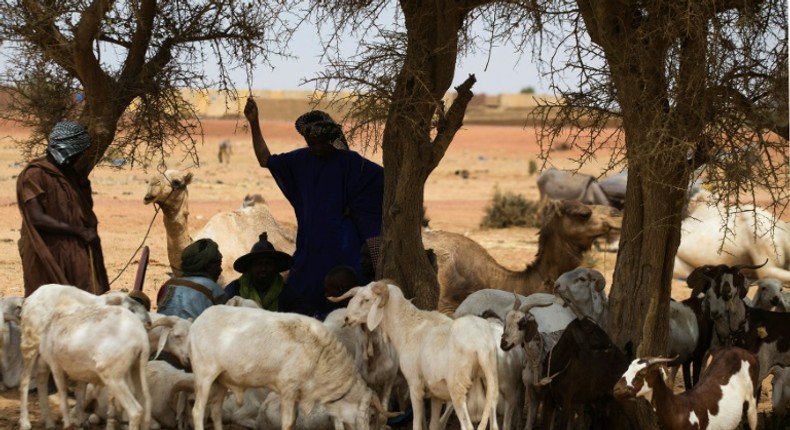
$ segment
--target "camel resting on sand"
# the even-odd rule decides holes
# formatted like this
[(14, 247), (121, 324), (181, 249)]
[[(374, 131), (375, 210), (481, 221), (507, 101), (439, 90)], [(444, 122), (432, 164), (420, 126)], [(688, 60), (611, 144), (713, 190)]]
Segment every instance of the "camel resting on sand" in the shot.
[[(706, 265), (760, 265), (767, 261), (765, 265), (755, 270), (757, 278), (775, 278), (786, 284), (790, 284), (790, 223), (775, 219), (773, 215), (763, 208), (747, 206), (736, 212), (721, 205), (712, 205), (712, 195), (703, 189), (693, 196), (688, 205), (689, 215), (683, 221), (681, 227), (681, 240), (674, 263), (674, 276), (678, 278), (686, 278), (694, 268)], [(725, 218), (729, 210), (729, 218), (725, 224)]]
[(436, 254), (440, 289), (438, 310), (450, 316), (462, 301), (471, 293), (484, 288), (494, 288), (514, 292), (525, 296), (537, 292), (551, 292), (555, 280), (562, 274), (581, 265), (583, 253), (590, 249), (595, 239), (621, 227), (621, 216), (618, 210), (608, 206), (586, 205), (578, 201), (548, 201), (544, 208), (542, 225), (540, 229), (536, 259), (522, 271), (512, 271), (498, 264), (483, 247), (471, 239), (459, 234), (437, 231), (424, 231), (422, 236), (425, 249), (432, 248)]
[(232, 268), (236, 259), (249, 252), (261, 233), (267, 231), (268, 239), (278, 250), (292, 255), (295, 247), (292, 234), (278, 224), (264, 202), (257, 201), (250, 205), (237, 210), (215, 214), (199, 232), (192, 237), (189, 232), (188, 223), (188, 187), (193, 177), (192, 173), (188, 173), (177, 170), (168, 170), (162, 174), (157, 174), (148, 181), (148, 189), (143, 200), (145, 204), (157, 203), (163, 212), (163, 220), (167, 234), (167, 249), (169, 262), (174, 274), (179, 277), (182, 273), (180, 259), (181, 251), (195, 239), (210, 238), (218, 244), (223, 257), (223, 271), (217, 283), (222, 286), (241, 275)]

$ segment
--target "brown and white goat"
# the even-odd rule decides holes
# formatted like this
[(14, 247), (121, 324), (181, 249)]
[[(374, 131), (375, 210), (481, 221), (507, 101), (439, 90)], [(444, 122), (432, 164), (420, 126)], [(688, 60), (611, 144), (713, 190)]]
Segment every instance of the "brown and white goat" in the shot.
[(664, 381), (665, 373), (658, 365), (673, 360), (666, 358), (649, 358), (635, 359), (614, 387), (614, 396), (621, 400), (634, 399), (642, 396), (653, 405), (661, 428), (672, 430), (731, 430), (739, 427), (745, 411), (751, 430), (757, 427), (756, 387), (758, 382), (759, 365), (754, 355), (743, 349), (734, 347), (721, 350), (713, 354), (713, 359), (696, 386), (676, 396)]
[(714, 346), (718, 343), (724, 346), (733, 345), (746, 349), (756, 355), (760, 365), (759, 381), (762, 381), (769, 373), (773, 366), (790, 366), (790, 313), (768, 311), (747, 306), (744, 301), (748, 283), (740, 271), (745, 266), (723, 266), (729, 268), (718, 274), (713, 280), (713, 287), (709, 289), (705, 296), (704, 303), (714, 323)]

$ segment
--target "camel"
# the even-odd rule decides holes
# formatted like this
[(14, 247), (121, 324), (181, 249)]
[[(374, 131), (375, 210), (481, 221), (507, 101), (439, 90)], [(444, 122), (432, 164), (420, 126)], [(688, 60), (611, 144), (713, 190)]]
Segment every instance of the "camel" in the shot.
[(158, 204), (162, 211), (164, 224), (167, 235), (167, 249), (169, 262), (174, 274), (179, 277), (182, 273), (180, 259), (181, 251), (195, 239), (210, 238), (217, 242), (223, 257), (223, 271), (217, 283), (222, 286), (241, 275), (231, 267), (237, 258), (249, 252), (261, 233), (266, 231), (270, 242), (279, 250), (292, 255), (296, 246), (292, 234), (278, 224), (261, 198), (247, 196), (244, 206), (237, 210), (215, 214), (193, 238), (190, 234), (188, 227), (188, 185), (192, 182), (193, 174), (174, 170), (167, 170), (162, 174), (158, 174), (149, 180), (147, 192), (143, 200), (145, 204)]
[(525, 296), (537, 292), (552, 292), (554, 282), (561, 274), (580, 266), (583, 254), (590, 249), (595, 239), (620, 228), (621, 218), (619, 211), (609, 206), (586, 205), (574, 200), (549, 200), (545, 207), (538, 242), (538, 250), (535, 260), (522, 271), (512, 271), (500, 265), (481, 245), (463, 235), (447, 232), (423, 231), (423, 243), (426, 249), (432, 248), (436, 254), (438, 267), (438, 279), (440, 286), (438, 310), (450, 316), (462, 301), (472, 292), (485, 288), (494, 288), (514, 292)]
[[(689, 214), (683, 221), (681, 227), (681, 241), (674, 261), (674, 277), (679, 278), (686, 278), (694, 268), (706, 265), (759, 265), (767, 262), (764, 266), (755, 269), (756, 278), (775, 278), (786, 284), (790, 283), (790, 223), (778, 220), (769, 212), (760, 207), (746, 206), (737, 212), (720, 204), (713, 204), (714, 198), (707, 190), (700, 190), (690, 201), (688, 207)], [(730, 217), (726, 222), (724, 217), (728, 212)]]

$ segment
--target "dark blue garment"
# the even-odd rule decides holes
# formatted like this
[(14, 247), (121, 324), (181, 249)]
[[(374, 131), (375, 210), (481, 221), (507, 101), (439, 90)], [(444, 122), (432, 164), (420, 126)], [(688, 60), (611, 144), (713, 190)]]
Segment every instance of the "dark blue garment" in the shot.
[(366, 239), (380, 235), (381, 231), (383, 196), (383, 168), (354, 152), (339, 150), (324, 158), (315, 157), (308, 148), (302, 148), (287, 153), (270, 156), (267, 164), (279, 187), (294, 209), (297, 222), (296, 247), (285, 287), (280, 299), (280, 310), (312, 316), (326, 315), (331, 309), (324, 296), (323, 279), (329, 270), (340, 265), (349, 265), (358, 273), (362, 273), (360, 265), (360, 248)]

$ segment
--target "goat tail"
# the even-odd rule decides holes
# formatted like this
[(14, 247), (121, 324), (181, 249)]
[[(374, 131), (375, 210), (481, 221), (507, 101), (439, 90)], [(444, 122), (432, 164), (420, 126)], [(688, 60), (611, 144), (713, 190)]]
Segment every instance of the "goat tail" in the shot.
[(484, 351), (478, 352), (478, 358), (485, 380), (486, 393), (484, 409), (478, 429), (485, 429), (486, 422), (490, 417), (491, 430), (498, 430), (497, 415), (497, 405), (499, 393), (496, 350), (496, 346), (494, 343), (494, 348)]

